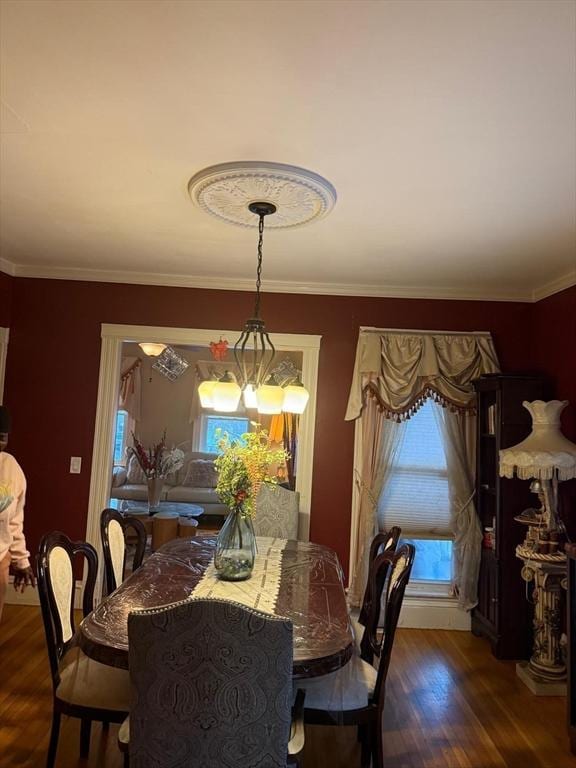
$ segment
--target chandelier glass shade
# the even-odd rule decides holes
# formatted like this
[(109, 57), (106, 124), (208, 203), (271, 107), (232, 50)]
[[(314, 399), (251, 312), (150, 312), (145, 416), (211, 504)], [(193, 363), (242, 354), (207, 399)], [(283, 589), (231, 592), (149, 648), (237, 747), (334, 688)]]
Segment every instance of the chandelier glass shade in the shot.
[(242, 392), (240, 387), (233, 376), (227, 371), (220, 380), (214, 383), (212, 390), (212, 406), (215, 411), (226, 412), (235, 412), (238, 408)]
[(218, 382), (218, 379), (208, 379), (201, 382), (198, 388), (198, 393), (201, 407), (207, 409), (214, 407), (214, 398), (213, 400), (214, 389)]
[(282, 407), (282, 411), (297, 414), (301, 414), (305, 411), (309, 398), (309, 393), (303, 385), (301, 381), (299, 380), (284, 387), (284, 399)]
[(265, 383), (260, 385), (256, 391), (257, 408), (259, 413), (264, 414), (281, 414), (282, 408), (284, 401), (284, 390), (277, 382), (273, 374)]
[(243, 394), (243, 399), (244, 405), (246, 409), (257, 409), (258, 404), (256, 397), (256, 391), (251, 383), (249, 383), (244, 387)]

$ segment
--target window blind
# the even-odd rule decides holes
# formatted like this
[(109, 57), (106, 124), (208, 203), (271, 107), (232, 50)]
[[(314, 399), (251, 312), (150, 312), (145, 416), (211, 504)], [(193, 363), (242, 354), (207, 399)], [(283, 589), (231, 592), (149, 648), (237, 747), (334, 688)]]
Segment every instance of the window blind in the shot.
[(397, 463), (379, 500), (378, 511), (379, 527), (386, 530), (395, 525), (401, 526), (403, 535), (417, 535), (440, 538), (452, 536), (450, 525), (450, 507), (446, 464), (442, 438), (433, 409), (441, 407), (429, 399), (406, 424), (404, 439), (399, 451)]

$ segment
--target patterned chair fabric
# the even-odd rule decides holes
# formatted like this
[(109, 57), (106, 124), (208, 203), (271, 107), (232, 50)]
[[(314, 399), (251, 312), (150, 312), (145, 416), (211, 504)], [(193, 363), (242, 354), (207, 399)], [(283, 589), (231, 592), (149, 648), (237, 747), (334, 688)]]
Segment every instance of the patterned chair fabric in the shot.
[(131, 768), (188, 768), (193, 765), (209, 768), (273, 768), (286, 766), (291, 719), (293, 639), (290, 620), (265, 614), (228, 601), (193, 599), (162, 608), (132, 613), (129, 617), (129, 658), (132, 695), (129, 754)]
[(299, 493), (284, 488), (276, 485), (262, 484), (256, 503), (256, 512), (253, 522), (255, 532), (257, 536), (277, 537), (279, 538), (296, 540), (298, 536)]

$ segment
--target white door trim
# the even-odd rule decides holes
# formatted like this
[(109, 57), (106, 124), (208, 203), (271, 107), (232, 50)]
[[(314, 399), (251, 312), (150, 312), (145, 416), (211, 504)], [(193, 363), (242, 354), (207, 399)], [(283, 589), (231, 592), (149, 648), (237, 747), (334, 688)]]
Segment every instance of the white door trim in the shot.
[(9, 339), (9, 328), (0, 327), (0, 404), (3, 404), (3, 398), (6, 364), (7, 350)]
[[(90, 487), (86, 538), (101, 555), (99, 524), (100, 514), (108, 502), (111, 483), (112, 467), (111, 459), (114, 435), (114, 423), (119, 391), (122, 342), (156, 342), (203, 346), (220, 337), (234, 339), (238, 336), (238, 331), (174, 328), (150, 326), (103, 324), (101, 330), (102, 341)], [(310, 394), (309, 406), (300, 418), (298, 468), (295, 488), (300, 494), (299, 538), (303, 540), (309, 539), (318, 367), (321, 336), (300, 334), (270, 334), (273, 343), (278, 351), (302, 351), (302, 381)], [(100, 595), (101, 577), (100, 573), (95, 594)]]

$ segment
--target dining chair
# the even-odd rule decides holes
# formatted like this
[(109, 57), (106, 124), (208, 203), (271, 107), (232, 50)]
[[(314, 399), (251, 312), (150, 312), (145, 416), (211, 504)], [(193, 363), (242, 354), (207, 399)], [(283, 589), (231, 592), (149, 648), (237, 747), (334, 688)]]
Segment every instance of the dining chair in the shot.
[[(371, 564), (369, 578), (375, 595), (383, 573), (387, 573), (383, 635), (378, 632), (378, 612), (375, 601), (367, 621), (367, 647), (363, 648), (362, 655), (355, 655), (344, 667), (333, 673), (320, 677), (299, 681), (300, 686), (306, 693), (305, 722), (316, 725), (333, 725), (358, 726), (362, 745), (361, 764), (363, 768), (369, 765), (372, 756), (374, 768), (383, 768), (383, 748), (382, 717), (384, 709), (386, 682), (396, 629), (405, 591), (413, 564), (416, 549), (410, 544), (404, 544), (394, 553), (389, 551), (378, 555)], [(371, 663), (376, 655), (379, 659), (377, 669)]]
[(136, 570), (142, 563), (145, 551), (147, 535), (146, 530), (142, 522), (134, 516), (124, 515), (116, 510), (108, 508), (102, 511), (100, 519), (100, 528), (104, 562), (105, 586), (105, 596), (110, 594), (123, 582), (126, 565), (126, 533), (131, 529), (135, 534), (136, 540), (131, 570)]
[(364, 639), (366, 624), (372, 609), (373, 605), (381, 609), (381, 599), (384, 583), (388, 572), (384, 564), (379, 574), (375, 593), (380, 596), (376, 601), (372, 601), (372, 588), (370, 576), (370, 565), (381, 552), (395, 552), (401, 533), (401, 529), (395, 525), (389, 531), (378, 533), (371, 542), (368, 559), (369, 574), (367, 579), (361, 607), (357, 618), (351, 616), (350, 618), (357, 648), (360, 650)]
[(256, 510), (253, 521), (255, 535), (296, 540), (298, 536), (299, 501), (300, 497), (299, 493), (274, 484), (262, 483), (256, 502)]
[(131, 768), (188, 768), (192, 765), (224, 766), (228, 768), (275, 767), (298, 764), (295, 755), (304, 747), (303, 694), (299, 696), (299, 717), (292, 720), (292, 622), (227, 600), (211, 599), (190, 599), (162, 607), (132, 612), (128, 618), (129, 665), (132, 690), (130, 716), (120, 729), (119, 748), (128, 753)]
[(80, 757), (87, 757), (89, 752), (91, 724), (94, 720), (106, 723), (124, 721), (129, 707), (129, 677), (126, 671), (107, 666), (89, 658), (74, 644), (75, 628), (74, 601), (75, 596), (74, 557), (81, 554), (87, 563), (87, 576), (82, 597), (82, 610), (85, 618), (92, 610), (98, 561), (95, 549), (88, 543), (71, 541), (63, 532), (51, 532), (41, 539), (37, 561), (38, 587), (53, 688), (53, 719), (46, 766), (51, 768), (55, 765), (61, 717), (67, 715), (81, 719), (80, 746)]
[(304, 743), (303, 694), (298, 697), (299, 717), (292, 719), (293, 626), (290, 620), (260, 612), (233, 602), (217, 599), (189, 599), (168, 606), (132, 612), (128, 617), (129, 662), (132, 691), (130, 716), (120, 729), (119, 744), (123, 752), (128, 751), (130, 768), (188, 768), (192, 765), (220, 768), (283, 767), (298, 764), (296, 758)]
[[(373, 539), (370, 546), (368, 561), (369, 566), (381, 552), (395, 552), (401, 533), (401, 528), (394, 526), (389, 531), (378, 533)], [(370, 578), (368, 578), (366, 584), (365, 590), (357, 622), (364, 627), (371, 607), (371, 587)], [(383, 572), (382, 576), (385, 581), (386, 572)], [(380, 588), (380, 595), (382, 592), (382, 588)]]

